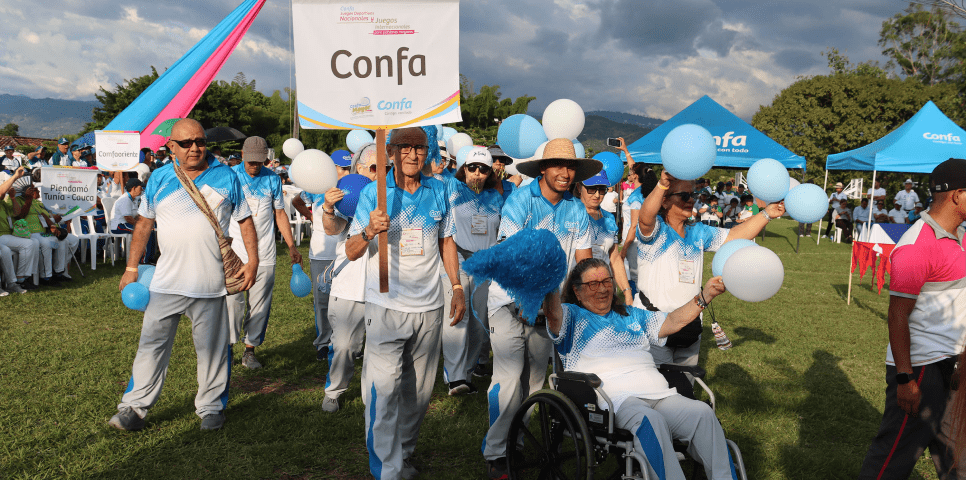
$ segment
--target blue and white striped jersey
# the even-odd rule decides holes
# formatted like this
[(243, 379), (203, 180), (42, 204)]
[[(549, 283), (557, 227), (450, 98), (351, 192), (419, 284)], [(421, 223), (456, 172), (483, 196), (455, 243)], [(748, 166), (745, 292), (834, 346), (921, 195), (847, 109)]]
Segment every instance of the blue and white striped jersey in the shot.
[[(280, 176), (264, 166), (254, 178), (248, 175), (244, 168), (244, 164), (240, 164), (232, 168), (240, 183), (252, 216), (258, 239), (259, 266), (276, 265), (275, 216), (275, 210), (284, 208)], [(232, 221), (229, 228), (229, 236), (235, 239), (232, 244), (232, 248), (243, 262), (248, 262), (248, 254), (242, 241), (240, 228), (237, 221)]]

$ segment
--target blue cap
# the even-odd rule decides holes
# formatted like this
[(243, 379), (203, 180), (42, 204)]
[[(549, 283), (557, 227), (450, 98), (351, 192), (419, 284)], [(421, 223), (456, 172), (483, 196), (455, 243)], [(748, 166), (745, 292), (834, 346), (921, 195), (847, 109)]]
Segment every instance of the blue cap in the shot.
[(61, 137), (59, 141), (58, 142), (59, 145), (65, 145), (69, 144), (69, 142), (65, 137)]
[(10, 150), (14, 150), (16, 148), (12, 145), (7, 145), (4, 147), (4, 151)]
[(350, 167), (352, 162), (352, 155), (349, 151), (340, 149), (333, 152), (331, 157), (335, 165), (341, 167)]
[(582, 182), (583, 186), (610, 186), (609, 182), (604, 171), (603, 170), (592, 177)]
[(231, 154), (228, 158), (227, 160), (238, 159), (242, 158), (239, 155), (235, 154)]

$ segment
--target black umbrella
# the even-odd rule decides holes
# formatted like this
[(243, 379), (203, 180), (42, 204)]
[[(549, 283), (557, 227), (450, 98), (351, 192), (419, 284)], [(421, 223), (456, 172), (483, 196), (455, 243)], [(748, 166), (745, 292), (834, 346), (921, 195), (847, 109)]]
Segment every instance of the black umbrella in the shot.
[(248, 137), (238, 130), (230, 127), (215, 127), (206, 130), (205, 132), (208, 142), (222, 142), (246, 139)]

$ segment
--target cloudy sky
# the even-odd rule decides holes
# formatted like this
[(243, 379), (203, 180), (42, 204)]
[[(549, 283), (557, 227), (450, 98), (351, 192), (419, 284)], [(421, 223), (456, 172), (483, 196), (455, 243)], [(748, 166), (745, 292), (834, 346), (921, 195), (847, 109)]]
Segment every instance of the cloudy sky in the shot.
[[(886, 0), (784, 0), (777, 2), (718, 0), (466, 0), (461, 2), (460, 71), (479, 85), (500, 85), (504, 97), (536, 96), (530, 110), (539, 114), (548, 103), (561, 97), (576, 100), (586, 110), (614, 110), (667, 119), (706, 93), (746, 120), (799, 76), (827, 73), (827, 64), (821, 53), (834, 46), (855, 61), (884, 60), (876, 43), (883, 20), (905, 9), (907, 2)], [(0, 0), (0, 93), (67, 99), (91, 99), (101, 86), (109, 88), (123, 80), (148, 73), (152, 64), (162, 70), (174, 62), (242, 0), (171, 1), (167, 0)], [(247, 35), (217, 78), (230, 81), (241, 70), (265, 93), (290, 86), (291, 47), (289, 1), (269, 0)]]

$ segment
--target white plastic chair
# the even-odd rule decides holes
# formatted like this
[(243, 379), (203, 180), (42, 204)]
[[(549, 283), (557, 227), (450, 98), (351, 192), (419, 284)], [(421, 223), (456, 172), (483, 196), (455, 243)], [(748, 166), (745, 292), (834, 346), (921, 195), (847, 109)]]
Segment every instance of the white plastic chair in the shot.
[(287, 217), (289, 217), (290, 225), (293, 229), (296, 245), (299, 246), (302, 238), (303, 226), (307, 225), (310, 231), (312, 222), (304, 218), (299, 211), (292, 206), (292, 202), (297, 194), (290, 194), (286, 191), (283, 195), (283, 207)]
[[(105, 257), (110, 249), (111, 263), (113, 266), (118, 255), (118, 250), (119, 246), (117, 242), (118, 239), (124, 241), (124, 250), (125, 256), (128, 254), (132, 238), (132, 234), (119, 234), (108, 232), (109, 244), (105, 246)], [(117, 199), (113, 197), (106, 197), (101, 199), (104, 208), (106, 224), (110, 227), (114, 212), (114, 205)]]
[[(83, 217), (87, 219), (89, 233), (86, 234), (82, 233), (81, 216), (71, 219), (71, 229), (73, 234), (82, 242), (87, 241), (90, 247), (91, 265), (91, 270), (96, 270), (96, 251), (98, 239), (108, 239), (110, 235), (97, 233), (94, 228), (93, 216)], [(80, 246), (81, 261), (86, 261), (86, 250), (81, 242)]]

